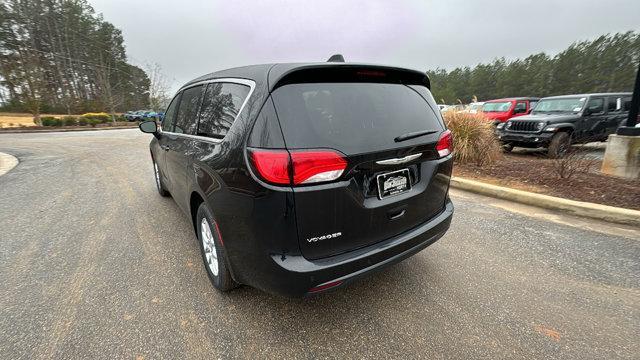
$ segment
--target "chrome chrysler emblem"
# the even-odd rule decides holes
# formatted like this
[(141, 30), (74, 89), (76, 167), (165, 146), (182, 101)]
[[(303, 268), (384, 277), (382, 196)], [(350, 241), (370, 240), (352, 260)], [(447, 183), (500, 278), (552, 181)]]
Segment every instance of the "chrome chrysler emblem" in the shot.
[(413, 160), (416, 159), (422, 155), (422, 153), (417, 153), (400, 158), (396, 158), (377, 161), (376, 162), (377, 164), (382, 165), (392, 165), (405, 163)]

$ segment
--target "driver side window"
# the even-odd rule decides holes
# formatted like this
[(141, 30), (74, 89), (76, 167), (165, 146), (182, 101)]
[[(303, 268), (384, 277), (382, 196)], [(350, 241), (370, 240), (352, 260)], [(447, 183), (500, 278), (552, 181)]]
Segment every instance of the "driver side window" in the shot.
[(591, 98), (588, 103), (587, 108), (591, 114), (595, 114), (602, 113), (604, 110), (604, 99), (602, 98)]
[(173, 132), (174, 130), (175, 121), (177, 109), (181, 95), (180, 93), (174, 97), (174, 98), (167, 109), (161, 125), (162, 130), (166, 132)]

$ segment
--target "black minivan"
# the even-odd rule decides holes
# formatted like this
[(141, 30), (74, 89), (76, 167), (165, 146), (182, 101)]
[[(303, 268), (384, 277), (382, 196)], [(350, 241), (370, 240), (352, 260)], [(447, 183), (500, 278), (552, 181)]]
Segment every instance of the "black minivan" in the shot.
[(140, 130), (154, 135), (150, 147), (157, 188), (161, 195), (170, 194), (192, 221), (209, 277), (216, 288), (225, 292), (240, 284), (246, 284), (271, 293), (299, 297), (338, 287), (364, 275), (411, 256), (439, 239), (449, 227), (454, 209), (448, 195), (452, 164), (452, 137), (429, 90), (429, 79), (424, 73), (395, 67), (346, 63), (256, 65), (225, 70), (200, 77), (184, 85), (170, 103), (160, 127), (153, 121), (141, 122)]

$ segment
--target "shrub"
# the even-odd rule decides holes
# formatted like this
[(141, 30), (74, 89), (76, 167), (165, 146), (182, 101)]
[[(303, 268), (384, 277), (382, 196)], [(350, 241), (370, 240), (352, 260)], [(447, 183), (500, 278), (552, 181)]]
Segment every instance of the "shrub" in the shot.
[(85, 126), (89, 124), (89, 119), (87, 119), (87, 118), (82, 116), (77, 119), (77, 124), (81, 126)]
[(98, 124), (102, 123), (102, 121), (100, 119), (91, 118), (87, 119), (90, 126), (94, 127)]
[(86, 113), (81, 116), (85, 118), (95, 120), (99, 123), (105, 123), (110, 121), (112, 117), (108, 114), (103, 112), (101, 113)]
[[(589, 149), (581, 145), (579, 146), (570, 146), (565, 152), (558, 154), (551, 160), (554, 173), (560, 179), (570, 179), (577, 173), (589, 173), (598, 164), (599, 160), (590, 153)], [(576, 141), (585, 143), (594, 140), (582, 137), (582, 139), (576, 139)]]
[(475, 114), (460, 112), (448, 111), (443, 114), (447, 126), (451, 131), (453, 135), (454, 145), (454, 158), (456, 162), (464, 164), (471, 163), (480, 166), (493, 163), (501, 157), (501, 150), (500, 145), (494, 133), (494, 129), (493, 124), (480, 114)]
[(95, 117), (108, 116), (110, 115), (104, 112), (99, 112), (95, 113), (91, 112), (89, 112), (87, 113), (82, 114), (82, 116), (89, 117)]
[(66, 116), (62, 118), (61, 121), (65, 126), (73, 126), (78, 124), (76, 117), (72, 116)]
[(47, 116), (45, 117), (41, 117), (40, 120), (42, 125), (45, 126), (57, 126), (59, 120), (54, 117)]

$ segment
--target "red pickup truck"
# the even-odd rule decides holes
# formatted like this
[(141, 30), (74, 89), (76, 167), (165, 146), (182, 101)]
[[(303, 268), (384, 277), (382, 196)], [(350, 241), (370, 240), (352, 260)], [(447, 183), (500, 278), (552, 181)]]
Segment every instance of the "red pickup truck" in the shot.
[(514, 117), (525, 115), (530, 113), (540, 99), (536, 97), (515, 97), (513, 98), (505, 98), (492, 100), (485, 102), (482, 108), (482, 112), (491, 120), (496, 120), (501, 122), (505, 122)]

